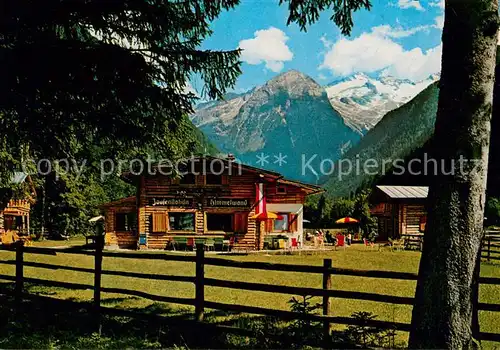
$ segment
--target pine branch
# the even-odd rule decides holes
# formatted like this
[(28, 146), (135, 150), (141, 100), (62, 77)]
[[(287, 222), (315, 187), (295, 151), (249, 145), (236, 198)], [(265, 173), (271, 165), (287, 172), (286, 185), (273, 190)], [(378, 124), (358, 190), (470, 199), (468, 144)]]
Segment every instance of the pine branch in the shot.
[(289, 16), (286, 24), (297, 23), (301, 29), (306, 32), (307, 26), (317, 22), (322, 12), (328, 9), (332, 9), (333, 13), (330, 19), (338, 26), (344, 35), (350, 35), (353, 27), (353, 23), (352, 16), (354, 12), (364, 8), (364, 9), (369, 10), (371, 9), (371, 4), (370, 0), (280, 0), (280, 5), (288, 2)]

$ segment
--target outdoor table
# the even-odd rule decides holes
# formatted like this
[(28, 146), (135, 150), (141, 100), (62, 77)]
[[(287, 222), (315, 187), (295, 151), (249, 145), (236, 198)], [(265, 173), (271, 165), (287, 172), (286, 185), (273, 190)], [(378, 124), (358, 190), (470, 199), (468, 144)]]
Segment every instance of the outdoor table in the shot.
[[(288, 241), (289, 237), (281, 234), (276, 235), (268, 236), (271, 241), (271, 249), (282, 249), (286, 248), (286, 244)], [(284, 240), (284, 243), (281, 244), (281, 248), (280, 245), (280, 240)]]

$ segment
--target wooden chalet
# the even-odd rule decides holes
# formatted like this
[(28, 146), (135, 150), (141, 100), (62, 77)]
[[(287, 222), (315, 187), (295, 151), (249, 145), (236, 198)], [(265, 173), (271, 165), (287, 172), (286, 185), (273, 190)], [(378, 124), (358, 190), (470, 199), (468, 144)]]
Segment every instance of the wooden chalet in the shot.
[(5, 207), (0, 212), (0, 234), (1, 242), (5, 244), (13, 243), (21, 237), (28, 237), (30, 230), (30, 214), (31, 206), (35, 203), (36, 193), (34, 186), (29, 175), (21, 172), (16, 172), (12, 178), (11, 183), (23, 187), (27, 187), (20, 190), (19, 193), (10, 193), (10, 189), (4, 189), (10, 198)]
[(428, 193), (428, 187), (422, 186), (377, 186), (369, 199), (372, 205), (371, 211), (371, 215), (378, 219), (378, 240), (396, 239), (405, 234), (413, 234), (424, 233), (427, 215), (425, 207)]
[(102, 205), (105, 217), (106, 243), (123, 248), (167, 249), (176, 238), (232, 238), (233, 247), (251, 250), (263, 249), (265, 236), (283, 235), (301, 244), (303, 237), (303, 206), (306, 196), (324, 191), (319, 187), (285, 179), (278, 173), (236, 163), (231, 160), (211, 157), (198, 157), (189, 160), (183, 165), (186, 170), (182, 177), (176, 178), (156, 167), (157, 173), (136, 175), (127, 172), (121, 176), (124, 180), (136, 186), (138, 195)]

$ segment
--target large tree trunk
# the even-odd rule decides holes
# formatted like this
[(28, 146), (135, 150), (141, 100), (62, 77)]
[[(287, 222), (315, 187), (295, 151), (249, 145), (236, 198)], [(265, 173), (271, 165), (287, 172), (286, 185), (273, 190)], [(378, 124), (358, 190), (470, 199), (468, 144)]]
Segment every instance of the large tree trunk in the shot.
[[(412, 320), (409, 347), (414, 348), (448, 348), (457, 349), (474, 347), (473, 335), (474, 305), (477, 298), (475, 291), (477, 280), (475, 270), (483, 232), (483, 218), (489, 145), (498, 25), (498, 0), (446, 0), (443, 36), (443, 49), (441, 83), (434, 142), (431, 157), (446, 161), (446, 173), (455, 159), (454, 174), (450, 175), (441, 174), (431, 178), (429, 197), (429, 212)], [(458, 160), (462, 157), (469, 160), (461, 169)]]

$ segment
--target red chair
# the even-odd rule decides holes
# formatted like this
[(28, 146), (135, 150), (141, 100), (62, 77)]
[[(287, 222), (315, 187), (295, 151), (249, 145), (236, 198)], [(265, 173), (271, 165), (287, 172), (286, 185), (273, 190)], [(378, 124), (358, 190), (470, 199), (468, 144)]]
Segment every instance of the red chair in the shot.
[(188, 238), (187, 241), (186, 246), (192, 249), (193, 250), (194, 250), (195, 244), (195, 239), (191, 237), (192, 238)]
[(345, 250), (345, 236), (340, 234), (336, 236), (337, 241), (336, 243), (336, 247), (344, 247)]
[(370, 241), (366, 238), (363, 238), (363, 240), (365, 248), (372, 248), (374, 247), (374, 243)]
[(291, 247), (292, 251), (294, 249), (298, 249), (298, 242), (297, 238), (291, 238)]

